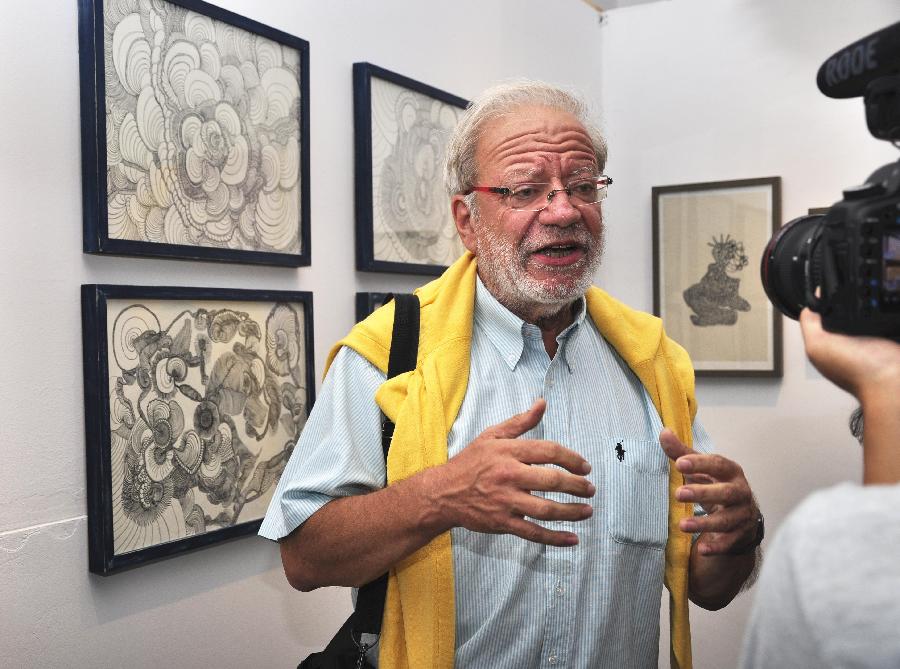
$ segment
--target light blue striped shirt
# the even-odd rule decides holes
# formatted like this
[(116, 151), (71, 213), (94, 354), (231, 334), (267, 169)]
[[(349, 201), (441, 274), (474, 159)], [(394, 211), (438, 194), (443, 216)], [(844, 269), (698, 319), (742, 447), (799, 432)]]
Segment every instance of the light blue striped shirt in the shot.
[[(558, 336), (558, 353), (550, 360), (537, 327), (523, 322), (497, 302), (479, 280), (477, 285), (469, 383), (462, 407), (449, 435), (449, 457), (456, 455), (485, 429), (527, 409), (538, 396), (547, 399), (547, 409), (541, 423), (523, 437), (556, 441), (581, 453), (593, 466), (588, 477), (597, 487), (592, 518), (578, 522), (541, 522), (551, 528), (576, 532), (580, 541), (576, 547), (557, 548), (532, 543), (511, 535), (482, 534), (461, 528), (451, 530), (455, 578), (457, 667), (607, 667), (619, 669), (657, 665), (668, 507), (668, 460), (657, 441), (662, 421), (641, 383), (585, 315), (584, 300), (575, 322)], [(380, 412), (372, 397), (385, 376), (355, 352), (345, 347), (337, 354), (310, 417), (277, 488), (259, 534), (276, 540), (290, 533), (329, 500), (384, 487), (386, 476), (380, 441)], [(695, 419), (693, 439), (697, 451), (710, 452), (708, 436)], [(558, 501), (585, 501), (565, 494), (545, 494)]]

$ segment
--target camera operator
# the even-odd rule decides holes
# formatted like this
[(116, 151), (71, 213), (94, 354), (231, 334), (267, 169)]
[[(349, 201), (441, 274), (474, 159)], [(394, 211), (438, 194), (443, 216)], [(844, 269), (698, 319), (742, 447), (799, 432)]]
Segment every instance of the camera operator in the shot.
[(900, 563), (897, 553), (900, 543), (900, 344), (885, 338), (840, 335), (823, 330), (820, 315), (805, 308), (799, 317), (808, 358), (824, 376), (859, 399), (863, 415), (862, 434), (864, 472), (863, 485), (845, 483), (813, 494), (788, 516), (772, 544), (758, 582), (756, 598), (745, 639), (741, 666), (745, 669), (769, 667), (900, 667)]
[[(877, 168), (862, 185), (844, 191), (844, 197), (823, 216), (806, 216), (787, 223), (770, 241), (761, 261), (761, 279), (771, 302), (787, 316), (799, 319), (808, 358), (825, 377), (860, 400), (860, 407), (851, 418), (851, 430), (863, 445), (863, 485), (845, 483), (813, 494), (788, 516), (772, 544), (758, 582), (756, 598), (744, 642), (742, 668), (900, 667), (900, 562), (895, 554), (900, 546), (900, 161)], [(900, 147), (900, 21), (839, 50), (821, 66), (817, 79), (820, 90), (828, 97), (864, 97), (867, 124), (872, 135)]]

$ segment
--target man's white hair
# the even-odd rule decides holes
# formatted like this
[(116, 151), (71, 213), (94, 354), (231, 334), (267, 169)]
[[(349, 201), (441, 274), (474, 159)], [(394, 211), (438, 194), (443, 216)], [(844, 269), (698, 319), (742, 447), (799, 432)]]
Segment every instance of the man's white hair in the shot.
[(486, 90), (469, 104), (451, 138), (447, 148), (444, 170), (445, 186), (450, 197), (464, 192), (477, 184), (478, 175), (475, 153), (484, 126), (487, 121), (510, 113), (523, 106), (542, 106), (570, 113), (582, 124), (591, 139), (598, 167), (602, 173), (607, 159), (607, 144), (600, 131), (589, 117), (587, 107), (582, 98), (574, 93), (543, 82), (524, 79), (518, 79), (501, 83)]

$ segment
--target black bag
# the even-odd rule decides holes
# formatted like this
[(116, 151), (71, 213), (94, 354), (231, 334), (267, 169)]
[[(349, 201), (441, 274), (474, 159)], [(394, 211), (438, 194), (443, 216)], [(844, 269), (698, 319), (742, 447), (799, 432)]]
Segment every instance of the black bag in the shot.
[(357, 645), (357, 638), (353, 637), (352, 626), (352, 614), (345, 622), (323, 651), (309, 655), (298, 665), (298, 669), (373, 669), (372, 665), (365, 659), (365, 653), (367, 649)]
[[(362, 634), (380, 635), (388, 578), (387, 573), (359, 588), (355, 609), (323, 651), (311, 654), (298, 665), (298, 669), (373, 669), (366, 659), (366, 653), (374, 644), (363, 644)], [(419, 331), (419, 301), (416, 295), (399, 294), (386, 297), (385, 303), (393, 297), (396, 303), (387, 377), (392, 377), (415, 368), (418, 349)], [(386, 460), (395, 424), (382, 415), (382, 448)]]

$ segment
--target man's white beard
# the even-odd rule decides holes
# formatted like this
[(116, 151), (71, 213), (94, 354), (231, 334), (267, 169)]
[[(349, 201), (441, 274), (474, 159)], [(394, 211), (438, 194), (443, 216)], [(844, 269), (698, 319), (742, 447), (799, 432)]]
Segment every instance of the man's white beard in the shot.
[[(538, 239), (524, 238), (515, 249), (496, 234), (495, 228), (484, 226), (477, 219), (472, 222), (476, 232), (476, 254), (481, 278), (497, 300), (511, 311), (523, 318), (526, 313), (534, 319), (554, 315), (585, 293), (601, 263), (604, 245), (603, 228), (598, 238), (591, 237), (582, 222), (562, 229), (562, 233), (550, 233), (561, 228), (548, 226), (543, 229), (544, 233)], [(557, 272), (561, 275), (567, 275), (568, 281), (555, 282), (543, 281), (527, 274), (527, 263), (532, 251), (564, 238), (571, 241), (573, 235), (586, 250), (585, 256), (576, 263), (556, 269), (552, 266), (543, 266), (543, 272)]]

